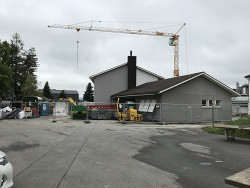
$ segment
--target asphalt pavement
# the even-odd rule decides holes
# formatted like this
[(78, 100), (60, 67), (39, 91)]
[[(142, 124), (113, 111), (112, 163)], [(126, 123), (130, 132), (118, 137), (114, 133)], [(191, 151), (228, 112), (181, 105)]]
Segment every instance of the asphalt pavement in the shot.
[(225, 177), (249, 167), (250, 161), (250, 141), (243, 139), (228, 142), (224, 141), (224, 137), (219, 135), (211, 135), (205, 132), (200, 128), (205, 125), (173, 125), (139, 124), (133, 123), (121, 124), (116, 121), (91, 121), (91, 123), (87, 124), (80, 120), (73, 120), (66, 118), (58, 118), (54, 124), (52, 117), (42, 117), (37, 119), (17, 120), (6, 120), (0, 121), (0, 150), (6, 153), (14, 168), (14, 188), (66, 188), (70, 187), (79, 188), (85, 187), (90, 188), (100, 187), (107, 188), (126, 187), (141, 188), (154, 187), (158, 188), (199, 187), (229, 187), (224, 182)]
[[(156, 143), (151, 146), (141, 149), (139, 154), (133, 157), (136, 159), (165, 171), (173, 173), (179, 177), (178, 182), (183, 187), (197, 188), (201, 187), (205, 188), (218, 187), (218, 188), (225, 187), (232, 187), (224, 183), (225, 178), (235, 173), (250, 167), (250, 140), (236, 138), (236, 141), (224, 141), (224, 136), (209, 134), (198, 129), (193, 129), (185, 128), (185, 130), (175, 129), (175, 136), (156, 136), (151, 139)], [(166, 131), (165, 129), (161, 129), (162, 132)]]
[(160, 135), (155, 127), (164, 127), (153, 124), (146, 125), (140, 124), (121, 124), (116, 121), (92, 121), (88, 125), (81, 121), (66, 119), (58, 119), (55, 123), (51, 123), (53, 119), (39, 118), (40, 119), (16, 120), (3, 120), (0, 124), (0, 150), (4, 151), (7, 155), (14, 168), (14, 188), (43, 188), (72, 187), (76, 188), (89, 187), (103, 187), (107, 188), (122, 187), (180, 187), (176, 181), (178, 177), (174, 174), (163, 171), (157, 168), (139, 161), (133, 158), (141, 148), (148, 146), (152, 144), (150, 137), (154, 135)]

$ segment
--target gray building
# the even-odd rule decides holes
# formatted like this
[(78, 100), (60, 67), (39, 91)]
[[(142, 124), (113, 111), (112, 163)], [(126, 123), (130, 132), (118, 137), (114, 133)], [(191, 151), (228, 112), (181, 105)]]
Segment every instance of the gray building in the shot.
[(244, 116), (248, 114), (248, 109), (249, 97), (247, 96), (239, 96), (237, 97), (233, 97), (232, 100), (232, 111), (233, 115), (238, 116)]
[(153, 104), (158, 103), (160, 107), (157, 108), (157, 105), (153, 105), (153, 110), (150, 112), (154, 119), (155, 120), (163, 122), (176, 122), (180, 123), (203, 122), (211, 121), (212, 117), (212, 106), (214, 111), (214, 117), (216, 121), (227, 121), (232, 119), (232, 103), (231, 98), (234, 97), (239, 96), (239, 94), (224, 84), (204, 72), (200, 72), (198, 73), (162, 80), (145, 83), (136, 87), (111, 95), (115, 102), (118, 97), (124, 101), (129, 100), (135, 101), (136, 103), (140, 104), (138, 108), (139, 110), (142, 103), (146, 101), (154, 101)]
[[(244, 116), (248, 115), (249, 97), (249, 85), (247, 84), (243, 84), (241, 87), (237, 81), (236, 83), (236, 93), (237, 91), (240, 95), (240, 96), (232, 98), (232, 111), (235, 116)], [(247, 78), (247, 77), (248, 76), (244, 77)]]
[[(250, 115), (250, 96), (249, 95), (250, 91), (250, 87), (248, 87), (248, 115)], [(250, 75), (246, 75), (245, 77), (248, 81), (248, 86), (250, 86)]]
[(111, 95), (125, 90), (130, 89), (145, 83), (164, 79), (164, 77), (160, 76), (142, 68), (136, 65), (136, 56), (132, 56), (132, 52), (130, 52), (130, 56), (128, 56), (128, 62), (107, 70), (94, 75), (90, 76), (91, 81), (94, 83), (94, 101), (98, 103), (98, 102), (103, 103), (111, 103)]
[[(71, 97), (74, 101), (78, 101), (79, 99), (79, 94), (77, 90), (64, 90), (64, 91), (66, 98), (67, 98)], [(60, 94), (63, 90), (50, 89), (52, 90), (50, 90), (51, 92), (52, 98), (53, 100), (57, 100), (59, 98)]]
[(242, 96), (249, 96), (249, 88), (248, 84), (244, 84), (241, 86), (240, 87), (238, 81), (236, 84), (236, 91)]

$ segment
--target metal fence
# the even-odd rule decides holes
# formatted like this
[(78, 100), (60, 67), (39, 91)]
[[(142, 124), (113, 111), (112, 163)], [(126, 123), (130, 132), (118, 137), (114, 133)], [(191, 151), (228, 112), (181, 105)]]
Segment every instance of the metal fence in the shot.
[(247, 101), (246, 103), (235, 103), (235, 101), (232, 105), (232, 112), (233, 116), (243, 117), (248, 115), (248, 105)]
[(11, 102), (6, 105), (2, 106), (1, 110), (0, 111), (0, 118), (3, 119), (20, 119), (32, 117), (38, 117), (40, 116), (39, 111), (40, 107), (40, 103), (38, 102), (27, 102), (17, 101), (15, 102)]
[(68, 102), (62, 102), (48, 103), (47, 107), (47, 103), (29, 102), (19, 102), (11, 103), (12, 107), (15, 111), (11, 113), (1, 112), (0, 110), (0, 118), (15, 118), (19, 112), (23, 111), (25, 118), (34, 117), (41, 115), (48, 115), (52, 114), (54, 117), (67, 116), (71, 115), (72, 119), (92, 120), (116, 120), (122, 117), (124, 121), (129, 122), (133, 121), (148, 122), (171, 123), (191, 123), (208, 122), (227, 121), (232, 120), (232, 108), (237, 110), (240, 109), (230, 104), (225, 104), (221, 103), (220, 106), (210, 105), (212, 106), (202, 106), (202, 104), (181, 104), (163, 103), (149, 102), (145, 101), (145, 103), (119, 103), (117, 111), (117, 104), (115, 103), (110, 104), (106, 103), (83, 103), (77, 106), (73, 106)]
[(202, 104), (182, 104), (160, 103), (152, 103), (143, 103), (145, 104), (137, 103), (119, 103), (117, 111), (117, 104), (97, 103), (85, 104), (86, 108), (85, 119), (92, 119), (96, 120), (105, 119), (119, 119), (119, 116), (122, 116), (124, 122), (133, 121), (138, 120), (133, 116), (138, 115), (142, 117), (140, 120), (142, 122), (148, 122), (171, 123), (194, 123), (207, 122), (228, 121), (232, 119), (232, 104), (220, 104), (220, 106), (216, 106), (214, 105), (206, 107), (203, 107)]

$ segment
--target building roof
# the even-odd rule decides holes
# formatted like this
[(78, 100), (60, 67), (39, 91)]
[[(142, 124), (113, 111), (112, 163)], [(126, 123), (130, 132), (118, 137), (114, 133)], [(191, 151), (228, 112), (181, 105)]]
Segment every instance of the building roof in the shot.
[(240, 97), (236, 97), (232, 98), (232, 102), (236, 102), (234, 103), (240, 102), (238, 103), (242, 102), (241, 103), (243, 102), (248, 103), (249, 99), (249, 97), (247, 96), (238, 96)]
[[(67, 94), (73, 94), (78, 95), (79, 94), (77, 90), (64, 90), (64, 93)], [(63, 91), (62, 90), (51, 89), (51, 94), (59, 94)]]
[[(97, 77), (107, 73), (114, 70), (118, 69), (122, 67), (127, 66), (127, 63), (123, 63), (123, 64), (117, 66), (104, 71), (93, 75), (89, 77), (93, 83), (96, 78)], [(165, 79), (165, 78), (152, 72), (142, 68), (138, 66), (136, 66), (137, 68), (138, 69), (154, 76), (159, 78), (160, 79)]]
[(226, 90), (232, 94), (232, 96), (239, 96), (239, 94), (229, 87), (217, 80), (212, 77), (206, 73), (204, 72), (200, 72), (192, 74), (191, 74), (162, 80), (150, 82), (141, 85), (131, 89), (120, 92), (116, 94), (112, 95), (112, 97), (126, 97), (137, 96), (154, 95), (163, 93), (178, 86), (183, 84), (196, 78), (201, 76), (206, 78), (214, 83), (220, 87), (221, 87)]

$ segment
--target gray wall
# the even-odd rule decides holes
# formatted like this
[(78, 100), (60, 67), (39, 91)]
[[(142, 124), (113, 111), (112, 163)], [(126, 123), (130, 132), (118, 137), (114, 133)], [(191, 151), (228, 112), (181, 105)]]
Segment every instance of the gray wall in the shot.
[[(118, 68), (98, 76), (96, 78), (94, 81), (94, 100), (95, 102), (99, 102), (110, 103), (111, 101), (110, 96), (128, 89), (128, 68), (127, 66), (123, 66)], [(137, 73), (136, 87), (137, 86), (147, 82), (159, 80), (157, 79), (159, 78), (153, 75), (137, 69), (136, 73)]]
[(177, 87), (166, 92), (161, 95), (162, 109), (162, 121), (167, 122), (181, 122), (185, 123), (185, 122), (189, 123), (194, 122), (202, 122), (211, 121), (212, 117), (212, 108), (207, 108), (202, 107), (202, 101), (207, 99), (212, 100), (221, 100), (221, 107), (215, 109), (215, 121), (222, 121), (231, 120), (232, 116), (232, 109), (231, 94), (226, 91), (215, 84), (206, 79), (202, 77), (199, 77), (184, 84)]
[(119, 92), (126, 90), (127, 88), (128, 83), (127, 82), (127, 66), (122, 66), (122, 67), (115, 69), (105, 74), (103, 74), (97, 77), (94, 81), (94, 100), (95, 102), (99, 102), (110, 103), (110, 96)]
[(232, 106), (232, 113), (233, 113), (237, 115), (243, 115), (248, 114), (248, 104), (246, 103), (233, 103)]
[(136, 86), (138, 86), (145, 83), (155, 81), (159, 80), (157, 79), (159, 78), (155, 76), (147, 73), (148, 72), (143, 71), (139, 69), (137, 69), (136, 73), (137, 75)]

